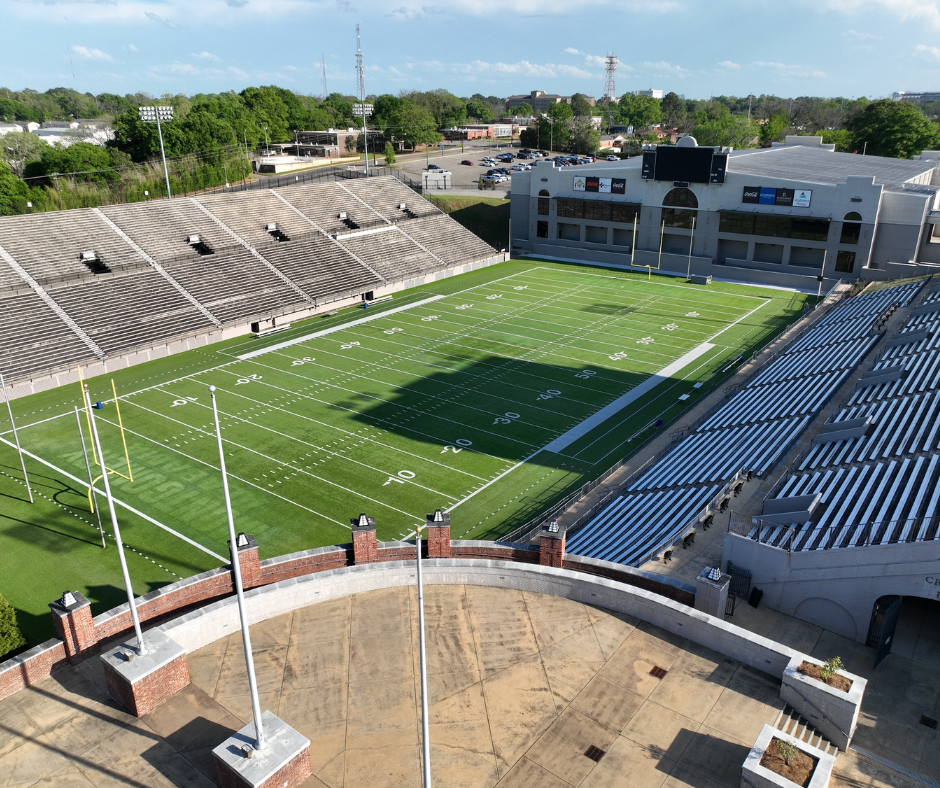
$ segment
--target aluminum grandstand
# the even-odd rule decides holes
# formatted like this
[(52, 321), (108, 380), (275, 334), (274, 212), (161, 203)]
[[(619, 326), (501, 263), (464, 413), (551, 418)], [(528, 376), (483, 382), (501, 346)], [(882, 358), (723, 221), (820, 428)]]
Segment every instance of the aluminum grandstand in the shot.
[(262, 191), (195, 197), (13, 217), (0, 219), (0, 306), (8, 317), (8, 327), (0, 341), (0, 370), (13, 384), (40, 380), (79, 364), (109, 362), (135, 352), (204, 335), (246, 331), (248, 324), (307, 316), (334, 304), (413, 285), (454, 268), (495, 258), (495, 250), (394, 178), (386, 176), (346, 184), (335, 182)]

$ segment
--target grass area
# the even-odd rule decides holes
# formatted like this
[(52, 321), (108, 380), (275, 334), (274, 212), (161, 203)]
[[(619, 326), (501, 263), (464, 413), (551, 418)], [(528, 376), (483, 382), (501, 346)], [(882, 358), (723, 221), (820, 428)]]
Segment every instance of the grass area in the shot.
[[(715, 282), (705, 289), (679, 279), (543, 261), (516, 260), (405, 292), (367, 312), (355, 308), (308, 321), (266, 338), (243, 337), (114, 373), (135, 481), (111, 477), (123, 536), (132, 549), (129, 568), (139, 593), (219, 564), (226, 551), (226, 529), (208, 385), (217, 386), (236, 525), (257, 537), (263, 557), (349, 541), (348, 519), (363, 511), (377, 518), (379, 539), (400, 539), (437, 506), (452, 511), (453, 537), (492, 539), (515, 528), (633, 451), (642, 438), (627, 440), (658, 417), (666, 423), (722, 382), (721, 368), (730, 358), (763, 345), (800, 315), (805, 295)], [(28, 461), (40, 497), (28, 505), (15, 454), (7, 442), (0, 445), (0, 537), (0, 590), (18, 610), (26, 634), (34, 640), (51, 635), (47, 604), (67, 588), (85, 593), (97, 613), (121, 602), (122, 590), (112, 538), (104, 551), (84, 495), (85, 468), (73, 408), (79, 401), (77, 384), (14, 401), (22, 446), (47, 463)], [(109, 467), (125, 470), (109, 377), (89, 379), (92, 398), (105, 404), (96, 414)], [(585, 421), (671, 363), (675, 368), (670, 377), (595, 426)], [(11, 439), (4, 411), (0, 437)]]
[(427, 196), (430, 202), (488, 243), (498, 249), (507, 249), (509, 244), (509, 230), (510, 208), (509, 200), (499, 198), (477, 197), (443, 197)]

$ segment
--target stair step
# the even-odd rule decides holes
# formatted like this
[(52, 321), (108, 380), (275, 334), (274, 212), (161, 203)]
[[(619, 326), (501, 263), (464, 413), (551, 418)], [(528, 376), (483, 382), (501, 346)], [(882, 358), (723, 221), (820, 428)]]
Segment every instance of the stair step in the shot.
[(833, 754), (837, 752), (837, 748), (830, 742), (810, 724), (795, 710), (787, 704), (779, 713), (774, 723), (774, 727), (792, 736), (798, 740), (808, 744), (828, 754)]

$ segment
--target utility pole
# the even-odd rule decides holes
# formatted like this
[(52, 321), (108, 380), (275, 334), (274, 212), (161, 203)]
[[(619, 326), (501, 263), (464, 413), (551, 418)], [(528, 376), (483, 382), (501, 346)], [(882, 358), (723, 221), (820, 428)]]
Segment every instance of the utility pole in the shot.
[(362, 115), (363, 130), (365, 154), (365, 168), (366, 176), (369, 176), (368, 135), (366, 119), (365, 102), (364, 74), (363, 65), (363, 56), (361, 51), (360, 32), (359, 24), (356, 25), (357, 46), (356, 61), (358, 90), (359, 94), (360, 104), (363, 108)]
[(328, 95), (325, 56), (321, 51), (321, 94), (320, 96), (321, 100), (325, 100)]

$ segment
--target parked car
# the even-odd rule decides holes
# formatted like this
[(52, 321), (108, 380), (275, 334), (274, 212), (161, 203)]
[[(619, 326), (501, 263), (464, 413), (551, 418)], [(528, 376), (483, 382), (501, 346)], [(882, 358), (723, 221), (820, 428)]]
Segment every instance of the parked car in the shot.
[(615, 162), (621, 160), (618, 156), (611, 154), (606, 157), (607, 161), (611, 162)]
[(443, 169), (439, 166), (435, 164), (430, 164), (427, 166), (427, 170), (441, 170)]
[(496, 183), (500, 181), (501, 176), (493, 175), (486, 175), (482, 177), (482, 182), (487, 183)]
[(463, 160), (459, 163), (462, 165), (473, 166), (473, 162), (469, 160)]

